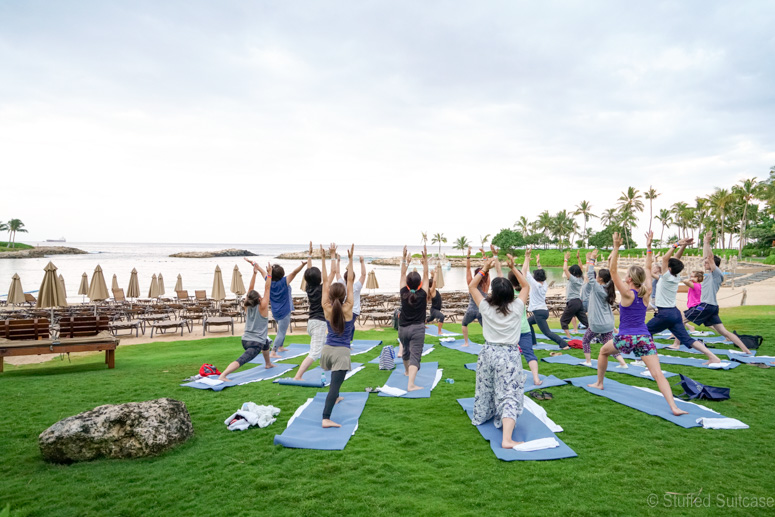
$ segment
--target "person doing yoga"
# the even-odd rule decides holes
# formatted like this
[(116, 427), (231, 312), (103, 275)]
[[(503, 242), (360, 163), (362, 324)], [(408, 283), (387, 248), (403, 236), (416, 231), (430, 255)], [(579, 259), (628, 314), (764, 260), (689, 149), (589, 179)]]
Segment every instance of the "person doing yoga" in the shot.
[(399, 285), (400, 289), (401, 307), (398, 332), (405, 372), (408, 377), (408, 384), (407, 391), (415, 391), (424, 388), (415, 384), (416, 377), (420, 368), (425, 338), (425, 325), (428, 295), (428, 263), (427, 248), (423, 247), (422, 257), (423, 273), (422, 278), (416, 271), (406, 274), (408, 265), (407, 256), (407, 250), (406, 245), (403, 250), (403, 255)]
[[(229, 381), (228, 375), (256, 357), (259, 353), (263, 353), (266, 369), (276, 366), (271, 363), (269, 352), (271, 341), (268, 337), (268, 314), (269, 294), (271, 286), (271, 278), (261, 268), (257, 263), (251, 263), (253, 267), (253, 274), (249, 285), (248, 292), (243, 302), (246, 313), (245, 322), (245, 327), (242, 338), (242, 345), (245, 352), (236, 360), (229, 364), (219, 377), (220, 381)], [(264, 293), (262, 297), (254, 288), (259, 271), (265, 280)], [(267, 270), (271, 270), (271, 265), (268, 265)]]
[[(350, 347), (354, 332), (355, 319), (352, 312), (354, 296), (353, 291), (354, 276), (353, 269), (354, 244), (348, 251), (349, 264), (346, 281), (346, 288), (342, 283), (334, 282), (329, 286), (326, 267), (325, 251), (321, 245), (322, 262), (321, 266), (322, 278), (322, 305), (327, 325), (328, 333), (321, 353), (320, 362), (322, 370), (331, 371), (331, 380), (328, 394), (326, 398), (322, 418), (322, 428), (341, 427), (341, 425), (331, 420), (331, 416), (334, 406), (344, 398), (339, 396), (341, 386), (348, 372), (351, 368)], [(329, 247), (330, 257), (334, 261), (336, 254), (336, 246), (333, 242)]]
[(306, 292), (308, 297), (309, 305), (307, 327), (307, 331), (310, 336), (310, 351), (306, 358), (302, 361), (294, 378), (296, 380), (302, 380), (303, 375), (316, 360), (320, 359), (323, 346), (326, 340), (327, 332), (327, 325), (325, 316), (322, 305), (322, 299), (323, 291), (321, 269), (312, 266), (312, 252), (313, 254), (312, 242), (310, 242), (309, 249), (309, 256), (307, 262), (307, 268), (304, 274), (304, 278), (306, 282)]
[(564, 349), (570, 348), (567, 342), (558, 335), (551, 331), (547, 323), (549, 312), (545, 301), (547, 292), (546, 277), (546, 273), (540, 263), (540, 254), (536, 254), (536, 269), (531, 276), (529, 269), (530, 265), (532, 248), (528, 247), (526, 251), (522, 272), (530, 287), (529, 305), (528, 309), (532, 314), (528, 321), (530, 325), (531, 337), (533, 345), (537, 344), (533, 325), (537, 325), (543, 334)]
[(737, 335), (727, 330), (724, 326), (719, 315), (719, 307), (717, 299), (717, 294), (724, 280), (723, 274), (719, 268), (721, 264), (721, 258), (713, 254), (710, 243), (712, 238), (712, 233), (708, 231), (704, 237), (704, 265), (706, 272), (702, 281), (702, 289), (700, 303), (687, 311), (686, 316), (687, 320), (698, 325), (704, 325), (711, 328), (741, 349), (745, 354), (750, 354), (750, 351)]
[(433, 269), (430, 273), (429, 286), (429, 296), (431, 300), (431, 306), (426, 323), (430, 323), (435, 321), (438, 328), (438, 333), (441, 337), (443, 323), (445, 319), (445, 315), (441, 312), (442, 306), (442, 297), (440, 291), (437, 289)]
[[(480, 313), (474, 301), (473, 297), (470, 296), (468, 307), (463, 317), (462, 324), (462, 332), (464, 339), (464, 347), (469, 346), (469, 324), (476, 320), (481, 324), (482, 318)], [(471, 262), (470, 260), (471, 250), (470, 246), (467, 251), (466, 260), (466, 281), (469, 285), (473, 277), (471, 270)], [(478, 288), (483, 296), (488, 292), (490, 279), (488, 274), (481, 281)], [(473, 274), (477, 275), (482, 269), (477, 267)]]
[[(585, 332), (582, 341), (583, 350), (586, 365), (591, 366), (591, 353), (590, 344), (594, 341), (602, 345), (613, 340), (613, 333), (615, 329), (615, 322), (612, 307), (616, 299), (615, 285), (612, 280), (610, 270), (602, 268), (596, 275), (594, 268), (597, 256), (597, 249), (592, 253), (587, 255), (588, 285), (590, 289), (589, 306), (589, 327)], [(621, 368), (628, 368), (620, 353), (614, 354)]]
[(477, 360), (475, 397), (472, 420), (472, 425), (480, 425), (493, 418), (495, 428), (502, 428), (502, 448), (512, 448), (521, 443), (512, 439), (516, 421), (523, 411), (525, 375), (523, 370), (519, 343), (525, 306), (530, 287), (522, 274), (513, 267), (512, 272), (522, 287), (519, 297), (515, 297), (514, 287), (511, 282), (501, 276), (494, 278), (491, 285), (491, 293), (485, 298), (478, 288), (481, 280), (498, 260), (496, 256), (485, 263), (469, 284), (469, 291), (476, 303), (482, 316), (482, 324), (485, 341)]
[[(702, 284), (704, 277), (703, 271), (693, 271), (688, 279), (682, 279), (681, 281), (687, 288), (687, 311), (685, 311), (682, 317), (684, 326), (686, 327), (688, 322), (686, 315), (689, 314), (692, 308), (700, 304), (702, 288)], [(680, 350), (680, 342), (676, 337), (673, 344), (667, 348), (673, 350)]]
[[(692, 347), (706, 355), (709, 359), (705, 364), (719, 363), (720, 359), (707, 348), (702, 342), (691, 337), (684, 326), (681, 312), (676, 308), (676, 294), (681, 280), (679, 276), (684, 267), (684, 263), (679, 260), (687, 245), (691, 244), (694, 239), (682, 239), (667, 252), (662, 258), (662, 267), (663, 273), (657, 284), (657, 292), (655, 301), (656, 311), (654, 316), (647, 324), (647, 328), (652, 336), (668, 328), (675, 338), (688, 348)], [(673, 253), (677, 249), (676, 258), (672, 257)], [(647, 250), (647, 256), (651, 254)]]
[(271, 274), (272, 283), (269, 297), (271, 304), (272, 315), (277, 324), (277, 332), (273, 349), (269, 357), (276, 358), (282, 357), (276, 352), (288, 350), (283, 345), (291, 319), (291, 314), (293, 310), (291, 283), (298, 273), (304, 268), (307, 263), (306, 261), (302, 261), (300, 266), (293, 270), (291, 274), (286, 277), (284, 270), (280, 265), (276, 264), (272, 267)]
[(677, 407), (669, 384), (662, 372), (652, 336), (645, 323), (647, 306), (645, 300), (649, 299), (651, 287), (648, 281), (646, 271), (650, 270), (652, 258), (651, 244), (654, 232), (648, 232), (647, 237), (647, 253), (645, 269), (635, 265), (629, 267), (626, 276), (623, 281), (618, 273), (618, 250), (622, 243), (619, 233), (613, 233), (613, 248), (610, 265), (610, 276), (621, 296), (620, 307), (620, 325), (619, 332), (613, 340), (607, 342), (600, 350), (597, 369), (597, 382), (587, 386), (603, 390), (609, 356), (622, 352), (632, 353), (644, 362), (674, 415), (678, 416), (687, 413)]
[(582, 288), (584, 283), (582, 270), (579, 265), (574, 264), (569, 267), (568, 264), (570, 253), (566, 252), (564, 257), (563, 274), (567, 281), (566, 294), (566, 305), (560, 319), (561, 327), (565, 332), (567, 339), (571, 339), (571, 335), (569, 331), (569, 324), (574, 317), (583, 325), (588, 328), (589, 324), (586, 311), (583, 306), (582, 297)]

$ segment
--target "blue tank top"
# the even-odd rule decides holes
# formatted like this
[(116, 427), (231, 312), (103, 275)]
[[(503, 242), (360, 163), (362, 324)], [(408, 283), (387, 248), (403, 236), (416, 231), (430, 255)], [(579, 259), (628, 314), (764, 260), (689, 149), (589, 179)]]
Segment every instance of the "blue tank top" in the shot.
[(619, 334), (624, 335), (651, 335), (645, 323), (647, 307), (634, 289), (632, 291), (636, 298), (630, 306), (619, 306), (620, 316), (620, 321)]
[(272, 314), (275, 320), (279, 320), (290, 314), (292, 310), (291, 295), (291, 290), (284, 276), (281, 280), (271, 282), (270, 295), (270, 299)]
[(328, 332), (326, 340), (326, 345), (332, 346), (349, 347), (354, 335), (355, 325), (355, 316), (350, 321), (345, 323), (345, 327), (342, 334), (337, 334), (332, 327), (329, 321), (326, 320)]

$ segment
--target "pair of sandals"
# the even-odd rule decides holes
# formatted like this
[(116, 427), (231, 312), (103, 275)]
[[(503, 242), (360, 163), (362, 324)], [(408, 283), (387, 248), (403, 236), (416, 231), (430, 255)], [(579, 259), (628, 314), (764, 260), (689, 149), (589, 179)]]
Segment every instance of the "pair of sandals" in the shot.
[(554, 396), (550, 393), (546, 391), (540, 390), (534, 390), (529, 393), (530, 397), (536, 400), (552, 400)]
[(378, 388), (368, 387), (366, 387), (365, 390), (365, 392), (370, 393), (374, 393), (378, 392)]

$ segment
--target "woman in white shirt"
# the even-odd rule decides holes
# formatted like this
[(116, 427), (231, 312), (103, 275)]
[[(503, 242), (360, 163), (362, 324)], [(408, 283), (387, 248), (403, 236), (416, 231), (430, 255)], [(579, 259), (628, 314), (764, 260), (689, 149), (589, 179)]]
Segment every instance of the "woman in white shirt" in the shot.
[(546, 284), (546, 273), (542, 268), (540, 262), (540, 254), (536, 254), (536, 268), (531, 277), (529, 269), (532, 248), (527, 248), (522, 273), (530, 286), (531, 292), (528, 309), (532, 314), (529, 320), (532, 337), (532, 342), (534, 346), (537, 344), (533, 325), (537, 325), (542, 333), (549, 339), (556, 343), (562, 349), (569, 349), (570, 347), (568, 343), (558, 335), (550, 330), (547, 321), (549, 317), (549, 312), (545, 300), (548, 288)]
[(488, 272), (498, 258), (493, 258), (484, 265), (481, 272), (477, 273), (469, 284), (469, 290), (482, 316), (483, 335), (486, 341), (479, 355), (477, 365), (475, 398), (472, 423), (477, 426), (493, 418), (495, 427), (503, 429), (502, 448), (512, 448), (521, 443), (514, 441), (512, 437), (516, 422), (523, 409), (525, 374), (523, 370), (520, 349), (518, 345), (521, 332), (521, 321), (530, 287), (524, 277), (516, 268), (512, 269), (522, 287), (519, 297), (515, 299), (514, 289), (506, 278), (498, 277), (491, 281), (491, 292), (486, 299), (478, 289), (480, 281), (488, 276)]

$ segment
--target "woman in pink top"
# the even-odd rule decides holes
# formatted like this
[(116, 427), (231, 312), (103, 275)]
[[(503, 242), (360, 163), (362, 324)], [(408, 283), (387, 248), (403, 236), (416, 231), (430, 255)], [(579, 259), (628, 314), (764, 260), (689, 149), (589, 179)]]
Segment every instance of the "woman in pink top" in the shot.
[[(684, 312), (683, 322), (692, 333), (695, 329), (690, 325), (688, 323), (686, 316), (690, 309), (700, 304), (702, 287), (702, 282), (704, 278), (704, 273), (701, 271), (693, 271), (689, 279), (681, 281), (688, 287), (687, 306), (687, 311)], [(673, 344), (668, 348), (672, 350), (680, 350), (680, 341), (676, 338)]]

